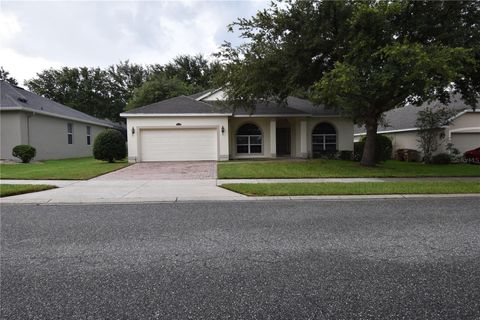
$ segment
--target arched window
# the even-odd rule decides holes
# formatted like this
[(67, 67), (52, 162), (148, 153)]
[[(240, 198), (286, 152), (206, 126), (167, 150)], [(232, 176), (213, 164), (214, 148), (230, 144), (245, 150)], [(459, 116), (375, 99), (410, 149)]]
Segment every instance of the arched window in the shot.
[(255, 154), (262, 153), (262, 133), (258, 126), (251, 124), (244, 124), (237, 130), (236, 139), (236, 146), (238, 154)]
[(331, 124), (327, 123), (320, 123), (315, 126), (312, 132), (312, 153), (322, 153), (326, 151), (336, 151), (337, 148), (336, 143), (337, 138), (335, 128)]

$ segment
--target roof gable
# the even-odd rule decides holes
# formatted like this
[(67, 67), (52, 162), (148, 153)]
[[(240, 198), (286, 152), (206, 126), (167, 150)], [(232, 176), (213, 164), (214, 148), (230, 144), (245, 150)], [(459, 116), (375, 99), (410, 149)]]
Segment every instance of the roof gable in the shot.
[(4, 111), (11, 110), (24, 109), (28, 111), (37, 112), (52, 116), (71, 119), (84, 122), (94, 123), (103, 126), (111, 127), (113, 125), (108, 121), (102, 120), (84, 113), (51, 100), (16, 86), (10, 84), (4, 81), (0, 81), (0, 91), (1, 95), (0, 104), (0, 110)]

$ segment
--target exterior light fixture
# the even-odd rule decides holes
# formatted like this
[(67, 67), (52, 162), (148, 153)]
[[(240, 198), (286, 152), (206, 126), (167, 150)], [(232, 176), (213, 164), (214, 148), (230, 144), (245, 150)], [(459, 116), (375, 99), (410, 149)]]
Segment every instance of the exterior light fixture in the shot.
[(135, 133), (135, 129), (133, 126), (131, 131), (132, 133), (133, 136)]
[(221, 128), (222, 136), (224, 134), (225, 130), (224, 126), (222, 126)]

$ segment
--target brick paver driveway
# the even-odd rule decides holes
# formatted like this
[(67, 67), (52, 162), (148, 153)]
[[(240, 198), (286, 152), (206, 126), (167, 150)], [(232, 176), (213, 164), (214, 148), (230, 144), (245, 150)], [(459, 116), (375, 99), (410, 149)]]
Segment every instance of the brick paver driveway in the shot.
[(95, 178), (95, 180), (172, 180), (205, 179), (216, 179), (217, 175), (216, 173), (217, 169), (216, 162), (212, 161), (197, 161), (193, 162), (159, 162), (137, 163), (123, 169)]

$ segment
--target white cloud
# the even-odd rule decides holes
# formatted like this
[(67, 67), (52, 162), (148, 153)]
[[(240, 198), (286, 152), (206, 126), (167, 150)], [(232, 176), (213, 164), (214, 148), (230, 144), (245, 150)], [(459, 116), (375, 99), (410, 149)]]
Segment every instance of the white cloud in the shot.
[(0, 13), (0, 46), (6, 43), (10, 40), (14, 38), (21, 30), (20, 25), (16, 17), (13, 13), (5, 12), (2, 10)]
[(23, 55), (19, 53), (12, 49), (6, 48), (0, 48), (1, 65), (8, 71), (9, 71), (11, 76), (18, 80), (20, 85), (23, 85), (23, 81), (34, 77), (36, 73), (40, 72), (45, 69), (52, 68), (58, 68), (63, 66), (63, 64), (59, 62), (46, 59), (38, 56), (34, 57)]
[(232, 35), (227, 34), (226, 25), (240, 17), (249, 17), (259, 9), (266, 6), (269, 2), (261, 1), (183, 1), (132, 2), (68, 2), (2, 2), (2, 9), (0, 17), (0, 60), (2, 65), (21, 82), (32, 77), (41, 70), (53, 67), (68, 66), (97, 66), (104, 67), (122, 60), (128, 59), (133, 62), (145, 64), (167, 62), (177, 55), (203, 53), (207, 56), (216, 51), (224, 39), (231, 41)]

